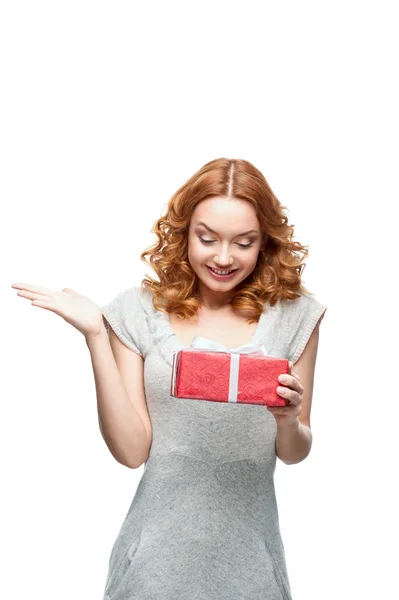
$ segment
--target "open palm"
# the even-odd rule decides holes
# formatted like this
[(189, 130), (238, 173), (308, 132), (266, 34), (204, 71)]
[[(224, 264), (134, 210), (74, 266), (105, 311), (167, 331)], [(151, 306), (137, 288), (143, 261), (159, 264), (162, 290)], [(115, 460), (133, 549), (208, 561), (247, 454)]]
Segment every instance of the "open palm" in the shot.
[(79, 294), (74, 290), (69, 288), (65, 288), (61, 291), (54, 290), (26, 283), (13, 283), (11, 287), (19, 290), (18, 295), (26, 298), (32, 301), (31, 304), (51, 311), (57, 314), (83, 334), (86, 337), (98, 335), (103, 327), (102, 312), (100, 307), (88, 298)]

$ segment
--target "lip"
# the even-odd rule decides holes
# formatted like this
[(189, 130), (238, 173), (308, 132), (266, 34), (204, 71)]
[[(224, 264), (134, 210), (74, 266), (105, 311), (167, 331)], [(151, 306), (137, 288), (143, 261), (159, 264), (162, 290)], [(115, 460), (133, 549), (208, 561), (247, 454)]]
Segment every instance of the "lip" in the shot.
[(232, 279), (235, 275), (237, 273), (238, 269), (234, 269), (232, 273), (231, 274), (227, 276), (219, 275), (215, 274), (212, 270), (208, 265), (205, 265), (210, 275), (215, 279), (221, 281), (228, 281)]

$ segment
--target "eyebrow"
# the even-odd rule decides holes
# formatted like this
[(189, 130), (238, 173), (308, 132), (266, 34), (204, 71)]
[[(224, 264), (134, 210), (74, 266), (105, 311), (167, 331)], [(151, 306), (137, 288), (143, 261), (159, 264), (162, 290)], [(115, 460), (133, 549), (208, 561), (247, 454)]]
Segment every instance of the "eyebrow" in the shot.
[[(206, 228), (209, 231), (215, 234), (217, 234), (217, 232), (212, 229), (202, 221), (197, 222), (197, 226), (202, 226)], [(250, 233), (260, 233), (256, 230), (253, 229), (239, 234), (233, 237), (237, 237), (246, 235)]]

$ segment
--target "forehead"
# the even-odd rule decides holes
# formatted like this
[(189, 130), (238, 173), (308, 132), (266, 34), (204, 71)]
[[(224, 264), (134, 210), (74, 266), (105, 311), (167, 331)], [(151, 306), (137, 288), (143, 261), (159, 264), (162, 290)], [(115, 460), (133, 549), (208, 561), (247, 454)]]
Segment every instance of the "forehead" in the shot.
[(215, 197), (200, 202), (194, 209), (191, 219), (191, 226), (198, 226), (199, 222), (203, 221), (210, 227), (216, 231), (223, 231), (240, 232), (253, 229), (259, 231), (259, 224), (254, 207), (249, 202), (236, 199), (228, 199), (224, 197)]

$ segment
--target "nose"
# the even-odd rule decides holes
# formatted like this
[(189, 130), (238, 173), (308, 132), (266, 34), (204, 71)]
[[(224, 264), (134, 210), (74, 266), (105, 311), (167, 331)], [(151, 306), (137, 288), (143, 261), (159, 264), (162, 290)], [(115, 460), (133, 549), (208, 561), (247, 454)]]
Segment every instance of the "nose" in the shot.
[(214, 258), (215, 264), (221, 269), (230, 267), (234, 261), (233, 257), (229, 255), (228, 249), (223, 247), (219, 254), (216, 254)]

